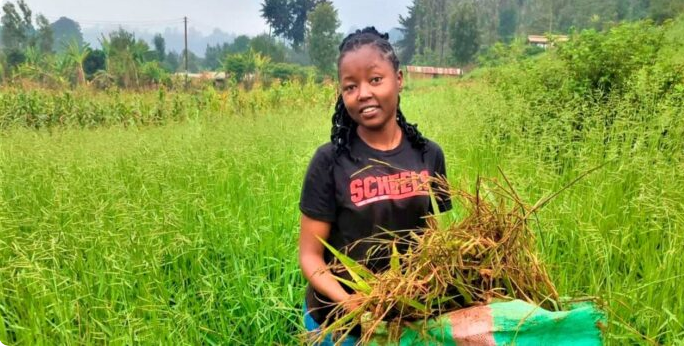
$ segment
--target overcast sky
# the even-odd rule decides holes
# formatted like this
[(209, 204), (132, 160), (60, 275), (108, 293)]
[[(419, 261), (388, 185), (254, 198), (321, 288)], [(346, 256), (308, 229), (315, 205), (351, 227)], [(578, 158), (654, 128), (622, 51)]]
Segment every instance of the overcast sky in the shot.
[[(216, 27), (227, 33), (254, 35), (269, 31), (266, 23), (260, 16), (261, 0), (89, 0), (25, 0), (34, 13), (43, 13), (51, 22), (64, 15), (79, 22), (83, 28), (116, 24), (123, 24), (140, 30), (161, 31), (168, 27), (176, 27), (182, 30), (182, 18), (187, 15), (190, 26), (208, 35)], [(346, 32), (352, 27), (361, 28), (367, 25), (375, 25), (379, 30), (387, 31), (398, 26), (398, 15), (406, 15), (411, 0), (332, 0), (337, 9), (341, 23), (340, 32)], [(3, 4), (9, 0), (2, 0)]]

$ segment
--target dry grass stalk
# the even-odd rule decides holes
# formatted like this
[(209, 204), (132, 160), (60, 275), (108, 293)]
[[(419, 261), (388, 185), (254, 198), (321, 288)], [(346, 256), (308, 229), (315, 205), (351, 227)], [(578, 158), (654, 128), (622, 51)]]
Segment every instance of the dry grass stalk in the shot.
[[(558, 294), (542, 263), (535, 254), (535, 238), (528, 225), (528, 218), (556, 194), (531, 206), (524, 204), (504, 174), (505, 186), (494, 180), (478, 179), (474, 194), (460, 189), (449, 192), (453, 202), (459, 202), (468, 212), (460, 222), (446, 223), (439, 213), (427, 218), (428, 226), (421, 235), (411, 232), (387, 232), (392, 238), (368, 238), (378, 244), (375, 248), (390, 255), (390, 268), (382, 273), (372, 274), (360, 265), (345, 260), (340, 252), (335, 253), (341, 262), (330, 268), (335, 269), (343, 268), (356, 271), (353, 281), (344, 281), (362, 295), (362, 307), (344, 316), (342, 307), (337, 305), (334, 312), (340, 316), (337, 321), (322, 326), (322, 333), (317, 335), (320, 342), (326, 334), (333, 333), (343, 338), (352, 328), (363, 323), (362, 343), (368, 340), (382, 320), (395, 325), (417, 320), (423, 320), (465, 307), (491, 302), (495, 299), (520, 299), (552, 310), (557, 308)], [(433, 182), (440, 188), (450, 188), (444, 179), (433, 178)]]

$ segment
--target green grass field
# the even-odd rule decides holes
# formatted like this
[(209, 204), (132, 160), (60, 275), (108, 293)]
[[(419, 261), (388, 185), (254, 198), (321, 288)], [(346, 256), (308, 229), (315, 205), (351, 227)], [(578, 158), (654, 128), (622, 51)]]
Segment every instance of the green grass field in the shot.
[[(297, 344), (303, 328), (301, 310), (304, 282), (298, 267), (297, 254), (299, 192), (306, 167), (317, 146), (329, 140), (332, 89), (309, 88), (296, 97), (302, 103), (285, 103), (289, 97), (284, 95), (270, 105), (245, 112), (221, 106), (221, 95), (202, 97), (212, 103), (197, 103), (196, 113), (165, 124), (133, 127), (115, 123), (101, 128), (58, 127), (38, 130), (10, 126), (0, 137), (0, 342), (13, 345), (186, 344), (198, 345)], [(410, 122), (417, 122), (421, 131), (444, 148), (451, 183), (472, 188), (478, 175), (497, 176), (500, 166), (526, 201), (531, 203), (565, 185), (581, 173), (608, 160), (606, 165), (563, 193), (541, 211), (535, 224), (540, 252), (562, 296), (600, 296), (608, 306), (607, 344), (684, 344), (684, 298), (680, 282), (684, 276), (684, 163), (654, 148), (635, 149), (619, 144), (606, 148), (599, 130), (573, 145), (573, 157), (560, 168), (548, 160), (550, 140), (514, 138), (499, 142), (486, 136), (500, 116), (526, 116), (527, 107), (523, 101), (505, 96), (482, 83), (463, 84), (446, 81), (411, 82), (402, 97), (402, 109)], [(640, 130), (638, 125), (623, 125), (624, 130)]]

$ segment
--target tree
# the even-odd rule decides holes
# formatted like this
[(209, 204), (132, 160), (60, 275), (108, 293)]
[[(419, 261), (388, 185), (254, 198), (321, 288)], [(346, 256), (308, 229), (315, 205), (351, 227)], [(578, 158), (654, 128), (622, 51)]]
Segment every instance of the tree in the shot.
[(292, 16), (293, 20), (289, 38), (293, 41), (293, 48), (299, 49), (302, 43), (304, 43), (306, 34), (306, 26), (309, 12), (313, 10), (318, 4), (325, 0), (292, 0), (291, 7), (292, 5)]
[(684, 12), (684, 2), (680, 0), (651, 0), (649, 10), (649, 17), (653, 19), (657, 23), (661, 23), (668, 19), (676, 17), (680, 13)]
[[(243, 53), (249, 51), (252, 46), (252, 39), (245, 35), (240, 35), (234, 39), (232, 43), (228, 44), (229, 43), (218, 44), (214, 46), (208, 45), (205, 51), (205, 55), (204, 64), (207, 69), (215, 70), (222, 66), (222, 62), (227, 55), (230, 54)], [(261, 49), (268, 50), (264, 47), (261, 47)]]
[(157, 60), (146, 62), (141, 66), (141, 77), (144, 85), (150, 86), (154, 84), (160, 84), (167, 76), (167, 74), (161, 66)]
[(86, 79), (91, 80), (97, 71), (106, 71), (106, 57), (104, 51), (98, 49), (90, 51), (89, 56), (88, 54), (83, 62), (83, 69), (86, 76)]
[(38, 26), (36, 37), (36, 45), (40, 52), (44, 54), (52, 53), (53, 46), (54, 42), (53, 32), (49, 22), (46, 17), (42, 15), (38, 15), (36, 19)]
[(76, 73), (76, 84), (80, 85), (84, 85), (86, 82), (86, 77), (84, 67), (84, 63), (91, 51), (87, 43), (82, 46), (75, 40), (68, 45), (66, 53), (75, 69)]
[(262, 16), (273, 30), (275, 36), (288, 37), (291, 24), (289, 1), (287, 0), (265, 0), (260, 11)]
[(479, 35), (477, 19), (477, 14), (475, 6), (471, 3), (467, 2), (458, 7), (452, 16), (450, 29), (452, 55), (457, 64), (464, 65), (471, 62), (479, 49)]
[(180, 56), (177, 52), (173, 51), (168, 53), (164, 62), (163, 66), (167, 71), (172, 72), (177, 72), (180, 66), (181, 59)]
[(434, 65), (445, 65), (449, 55), (449, 14), (454, 4), (462, 1), (432, 0), (415, 0), (414, 5), (413, 14), (415, 18), (413, 25), (415, 32), (415, 48), (412, 60), (421, 64)]
[(247, 36), (245, 35), (241, 35), (237, 37), (236, 37), (233, 42), (229, 45), (228, 50), (228, 52), (233, 53), (241, 53), (249, 51), (251, 39)]
[[(18, 13), (14, 3), (8, 2), (3, 5), (3, 15), (0, 20), (3, 28), (2, 33), (2, 40), (4, 49), (8, 51), (15, 50), (22, 50), (28, 45), (29, 25), (32, 30), (32, 28), (30, 19), (31, 13), (23, 13), (23, 17)], [(22, 19), (28, 16), (29, 20), (28, 24)], [(20, 6), (21, 10), (28, 9), (24, 6)]]
[(131, 50), (134, 59), (139, 66), (146, 62), (153, 61), (157, 59), (157, 53), (155, 50), (151, 50), (148, 44), (143, 39), (138, 39), (132, 47)]
[(505, 7), (499, 11), (499, 20), (497, 32), (499, 40), (504, 40), (502, 41), (508, 42), (512, 41), (515, 35), (517, 24), (517, 13), (513, 5), (509, 5)]
[(306, 27), (308, 14), (320, 3), (325, 0), (265, 0), (261, 10), (262, 16), (271, 27), (276, 35), (281, 36), (291, 41), (294, 48), (299, 50), (306, 39)]
[(103, 50), (107, 58), (106, 64), (109, 75), (114, 76), (119, 85), (124, 87), (139, 86), (138, 63), (134, 54), (134, 50), (138, 53), (135, 48), (136, 42), (134, 34), (126, 31), (121, 28), (119, 30), (109, 34), (109, 38), (102, 37), (100, 41)]
[(280, 44), (272, 37), (267, 34), (261, 34), (251, 39), (250, 48), (256, 52), (264, 56), (268, 57), (274, 62), (285, 62), (285, 47), (281, 44)]
[(6, 54), (6, 61), (9, 73), (12, 69), (20, 65), (26, 61), (26, 57), (24, 53), (24, 52), (21, 51), (16, 49), (9, 49)]
[(309, 53), (312, 61), (319, 71), (325, 74), (332, 75), (335, 68), (335, 59), (337, 55), (336, 45), (341, 40), (340, 35), (335, 32), (340, 25), (337, 11), (329, 1), (323, 1), (309, 14), (309, 32), (308, 37)]
[(246, 52), (246, 53), (228, 54), (225, 58), (223, 62), (223, 68), (224, 72), (237, 82), (241, 82), (247, 74), (253, 73), (255, 71), (256, 67), (253, 57), (250, 52)]
[(156, 57), (156, 61), (163, 62), (166, 56), (165, 43), (164, 37), (160, 34), (156, 34), (153, 39), (153, 44), (155, 48)]
[(224, 43), (222, 44), (218, 44), (214, 46), (207, 45), (205, 52), (204, 59), (204, 66), (208, 69), (213, 71), (217, 69), (221, 66), (221, 60), (227, 55), (228, 49), (229, 44)]
[(57, 52), (63, 52), (71, 42), (76, 41), (79, 45), (83, 45), (83, 37), (80, 26), (78, 23), (66, 17), (60, 17), (58, 20), (51, 24), (51, 28), (53, 33), (54, 43), (54, 47)]
[(413, 5), (407, 7), (408, 9), (408, 13), (407, 17), (399, 16), (399, 22), (402, 27), (398, 29), (403, 33), (403, 38), (396, 43), (399, 49), (399, 57), (400, 61), (406, 64), (410, 63), (412, 59), (416, 49), (416, 15), (415, 11), (416, 7), (416, 0), (414, 0)]

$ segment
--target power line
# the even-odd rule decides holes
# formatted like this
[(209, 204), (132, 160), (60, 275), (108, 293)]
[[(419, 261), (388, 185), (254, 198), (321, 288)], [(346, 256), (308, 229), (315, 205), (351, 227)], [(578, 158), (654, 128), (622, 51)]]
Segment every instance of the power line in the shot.
[[(183, 23), (183, 18), (164, 19), (152, 20), (154, 19), (146, 20), (96, 20), (90, 19), (74, 18), (68, 17), (68, 18), (81, 24), (118, 24), (141, 25), (153, 25), (160, 24)], [(55, 21), (60, 18), (66, 16), (45, 16), (50, 20)]]

